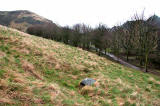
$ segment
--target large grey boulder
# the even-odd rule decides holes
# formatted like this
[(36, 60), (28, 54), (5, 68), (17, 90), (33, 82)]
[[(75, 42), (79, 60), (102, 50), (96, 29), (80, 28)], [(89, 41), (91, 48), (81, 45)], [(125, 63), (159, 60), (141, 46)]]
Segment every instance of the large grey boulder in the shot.
[(85, 78), (84, 80), (80, 82), (80, 85), (83, 86), (89, 85), (90, 86), (92, 85), (97, 81), (91, 78)]

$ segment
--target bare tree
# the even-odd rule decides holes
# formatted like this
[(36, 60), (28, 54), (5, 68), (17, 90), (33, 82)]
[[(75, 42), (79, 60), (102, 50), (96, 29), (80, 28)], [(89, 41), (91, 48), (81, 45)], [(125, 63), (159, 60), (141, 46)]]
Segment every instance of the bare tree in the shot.
[(69, 44), (69, 40), (71, 33), (71, 29), (67, 26), (66, 26), (62, 28), (61, 37), (62, 35), (62, 40), (65, 44)]
[(98, 54), (101, 55), (101, 53), (104, 48), (104, 46), (105, 40), (103, 40), (106, 30), (106, 26), (102, 24), (98, 24), (100, 25), (94, 30), (94, 35), (93, 33), (92, 39), (96, 49), (98, 49)]
[(81, 32), (82, 34), (81, 40), (82, 48), (85, 49), (89, 50), (91, 41), (91, 29), (92, 31), (91, 27), (84, 24), (83, 24), (81, 28), (83, 28), (81, 30), (83, 31)]
[(137, 49), (138, 48), (141, 60), (140, 59), (141, 63), (143, 60), (145, 64), (144, 67), (145, 65), (145, 71), (148, 72), (147, 65), (148, 67), (148, 58), (151, 51), (156, 48), (157, 44), (158, 36), (157, 29), (150, 23), (152, 22), (147, 22), (145, 19), (144, 14), (143, 12), (140, 16), (136, 14), (134, 18), (136, 22), (136, 26), (135, 28), (137, 32), (136, 34), (138, 39), (137, 40), (138, 45)]
[(112, 30), (112, 34), (113, 34), (112, 38), (111, 47), (112, 50), (115, 55), (119, 56), (120, 51), (121, 47), (121, 42), (120, 41), (121, 37), (120, 39), (121, 36), (119, 35), (122, 35), (122, 31), (120, 26), (115, 26), (117, 27), (113, 27)]
[(81, 24), (77, 24), (73, 26), (72, 35), (70, 37), (71, 44), (76, 47), (80, 46), (81, 32)]
[(106, 28), (105, 32), (104, 33), (104, 34), (101, 39), (102, 39), (102, 47), (105, 52), (106, 55), (107, 50), (106, 52), (107, 48), (110, 48), (111, 43), (112, 39), (110, 38), (112, 38), (112, 34), (109, 28)]
[(131, 20), (129, 23), (128, 21), (126, 25), (121, 27), (119, 33), (120, 31), (119, 35), (120, 34), (119, 36), (122, 36), (120, 38), (122, 47), (124, 50), (127, 57), (127, 62), (128, 60), (128, 58), (131, 51), (132, 50), (134, 49), (134, 41), (135, 43), (134, 37), (134, 33), (135, 35), (134, 30), (134, 25), (132, 24), (134, 24)]

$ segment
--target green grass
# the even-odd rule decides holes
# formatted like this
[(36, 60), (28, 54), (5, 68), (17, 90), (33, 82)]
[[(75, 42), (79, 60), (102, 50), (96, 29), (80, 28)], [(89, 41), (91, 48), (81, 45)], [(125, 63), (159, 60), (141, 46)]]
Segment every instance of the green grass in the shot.
[(6, 71), (5, 70), (1, 70), (0, 68), (0, 78), (3, 78)]
[[(121, 104), (125, 106), (154, 105), (160, 105), (160, 78), (154, 75), (152, 75), (128, 68), (121, 65), (113, 62), (97, 55), (74, 47), (53, 41), (34, 36), (26, 35), (1, 27), (0, 32), (0, 38), (3, 40), (0, 40), (0, 52), (6, 54), (0, 60), (0, 77), (3, 83), (1, 87), (0, 93), (4, 93), (7, 95), (0, 96), (0, 98), (6, 98), (10, 100), (8, 101), (14, 102), (18, 105), (23, 105), (28, 104), (35, 105), (64, 105), (69, 106), (73, 105), (90, 106), (95, 105), (110, 106), (117, 106)], [(98, 84), (91, 86), (93, 90), (89, 90), (84, 94), (82, 94), (82, 90), (79, 86), (80, 81), (87, 77), (96, 79)], [(41, 79), (37, 77), (39, 75)]]
[(42, 99), (45, 103), (49, 103), (50, 101), (50, 95), (48, 93), (44, 93), (44, 95), (43, 93), (41, 97)]
[(67, 106), (71, 106), (74, 105), (74, 101), (69, 99), (65, 99), (67, 100), (63, 100), (62, 103)]

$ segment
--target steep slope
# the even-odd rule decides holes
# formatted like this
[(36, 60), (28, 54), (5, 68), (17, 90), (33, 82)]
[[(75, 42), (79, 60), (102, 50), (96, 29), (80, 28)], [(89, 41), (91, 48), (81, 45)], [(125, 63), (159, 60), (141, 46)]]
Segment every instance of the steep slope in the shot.
[[(160, 78), (155, 76), (144, 73), (131, 69), (110, 61), (104, 58), (78, 48), (72, 47), (64, 44), (38, 37), (29, 35), (25, 33), (12, 29), (6, 27), (0, 26), (0, 105), (53, 105), (62, 106), (60, 105), (69, 106), (79, 106), (105, 105), (103, 106), (112, 105), (127, 105), (125, 106), (134, 105), (152, 105), (156, 106), (160, 105)], [(97, 82), (92, 86), (88, 86), (81, 88), (79, 86), (79, 82), (87, 77), (94, 78)]]
[(16, 11), (0, 11), (0, 24), (3, 25), (11, 27), (22, 31), (26, 31), (26, 29), (32, 25), (40, 25), (38, 24), (42, 25), (51, 23), (55, 25), (56, 26), (53, 22), (49, 20), (34, 13), (26, 10), (18, 10)]

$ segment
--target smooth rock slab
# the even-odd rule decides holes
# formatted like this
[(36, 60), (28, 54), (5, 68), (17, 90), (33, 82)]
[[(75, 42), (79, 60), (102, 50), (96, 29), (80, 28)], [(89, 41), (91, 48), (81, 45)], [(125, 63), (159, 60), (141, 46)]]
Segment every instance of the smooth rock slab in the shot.
[(80, 85), (83, 86), (89, 85), (90, 86), (92, 85), (97, 81), (91, 78), (85, 78), (84, 80), (80, 82)]

